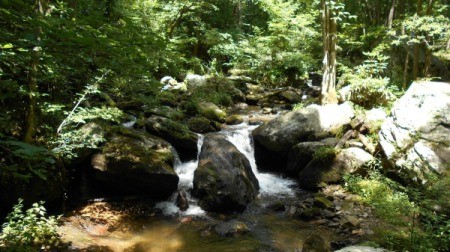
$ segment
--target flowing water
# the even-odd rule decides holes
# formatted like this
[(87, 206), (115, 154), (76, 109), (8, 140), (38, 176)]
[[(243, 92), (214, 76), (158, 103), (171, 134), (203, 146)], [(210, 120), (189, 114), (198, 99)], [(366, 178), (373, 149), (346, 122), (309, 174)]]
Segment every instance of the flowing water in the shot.
[[(257, 126), (250, 126), (246, 123), (234, 126), (229, 126), (220, 132), (242, 152), (248, 159), (260, 185), (260, 193), (253, 203), (249, 205), (247, 210), (242, 213), (225, 215), (206, 212), (199, 207), (195, 198), (191, 197), (189, 193), (193, 186), (193, 180), (194, 172), (198, 165), (198, 159), (186, 162), (176, 161), (175, 170), (179, 176), (179, 190), (186, 192), (190, 208), (182, 212), (175, 204), (176, 194), (168, 201), (156, 203), (154, 210), (159, 208), (161, 213), (156, 213), (152, 210), (147, 213), (145, 207), (140, 211), (144, 213), (141, 217), (134, 215), (130, 217), (120, 211), (114, 213), (114, 207), (106, 202), (99, 202), (87, 217), (80, 211), (74, 213), (60, 229), (65, 241), (71, 242), (73, 248), (80, 249), (95, 248), (89, 251), (99, 250), (101, 245), (107, 247), (112, 251), (228, 251), (300, 251), (305, 238), (312, 232), (318, 232), (332, 239), (338, 237), (325, 227), (314, 226), (293, 217), (289, 214), (289, 205), (294, 205), (299, 199), (307, 197), (306, 193), (298, 189), (295, 181), (273, 174), (259, 172), (255, 161), (251, 132)], [(249, 232), (231, 237), (223, 237), (211, 232), (213, 225), (231, 219), (236, 219), (244, 223), (250, 228)], [(104, 215), (110, 213), (102, 218), (117, 224), (115, 228), (109, 228), (108, 224), (96, 223), (91, 225), (83, 224), (84, 220), (95, 215)], [(275, 203), (280, 203), (287, 206), (285, 212), (276, 212), (268, 210), (268, 206)], [(198, 145), (199, 153), (205, 136), (200, 135)]]

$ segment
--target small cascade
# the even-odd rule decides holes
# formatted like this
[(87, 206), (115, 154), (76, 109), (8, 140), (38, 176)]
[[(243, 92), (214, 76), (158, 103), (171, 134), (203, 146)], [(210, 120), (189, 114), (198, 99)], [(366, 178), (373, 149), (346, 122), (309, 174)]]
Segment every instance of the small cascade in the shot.
[[(177, 154), (175, 158), (175, 162), (174, 171), (179, 175), (178, 192), (174, 193), (168, 201), (160, 202), (155, 206), (162, 210), (165, 215), (173, 215), (178, 214), (186, 216), (200, 216), (205, 214), (206, 212), (200, 208), (197, 203), (197, 200), (191, 196), (189, 192), (193, 187), (193, 183), (194, 173), (198, 166), (198, 157), (200, 153), (201, 148), (203, 144), (204, 136), (199, 134), (197, 145), (198, 153), (196, 160), (181, 162)], [(185, 211), (181, 211), (177, 205), (176, 201), (180, 194), (185, 195), (187, 202), (189, 206)]]
[(253, 140), (251, 136), (251, 132), (258, 126), (251, 126), (246, 123), (243, 123), (238, 125), (230, 126), (225, 130), (221, 132), (225, 134), (228, 140), (235, 145), (238, 150), (246, 156), (250, 163), (252, 170), (259, 182), (260, 188), (260, 195), (275, 196), (291, 196), (295, 194), (293, 188), (296, 184), (296, 182), (290, 179), (283, 178), (277, 175), (269, 173), (262, 173), (258, 171), (255, 159), (254, 150)]
[[(294, 188), (296, 184), (294, 180), (283, 178), (277, 175), (269, 173), (260, 173), (257, 169), (254, 153), (253, 141), (251, 137), (251, 132), (258, 126), (251, 126), (246, 123), (237, 125), (229, 126), (220, 133), (225, 135), (228, 140), (235, 145), (238, 150), (246, 156), (250, 163), (252, 170), (259, 182), (260, 188), (260, 196), (280, 197), (285, 196), (294, 196), (295, 192)], [(193, 187), (194, 173), (198, 166), (198, 158), (204, 139), (204, 135), (199, 135), (199, 140), (197, 145), (198, 151), (197, 159), (185, 162), (181, 162), (177, 156), (174, 168), (179, 177), (178, 191), (167, 201), (158, 203), (156, 207), (162, 210), (165, 215), (173, 215), (178, 214), (184, 216), (201, 216), (206, 213), (198, 205), (196, 199), (191, 196), (189, 192)], [(180, 210), (176, 203), (180, 193), (185, 196), (189, 206), (184, 212)]]

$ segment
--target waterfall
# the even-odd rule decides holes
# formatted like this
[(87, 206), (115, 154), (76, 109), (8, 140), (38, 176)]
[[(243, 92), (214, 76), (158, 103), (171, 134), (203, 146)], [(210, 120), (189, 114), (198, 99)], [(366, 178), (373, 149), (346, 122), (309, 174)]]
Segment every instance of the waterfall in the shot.
[[(251, 132), (258, 126), (251, 126), (246, 123), (244, 123), (237, 125), (228, 127), (220, 133), (225, 135), (228, 140), (235, 145), (238, 150), (246, 156), (250, 163), (252, 170), (259, 182), (260, 187), (259, 196), (294, 196), (294, 191), (292, 188), (297, 184), (293, 180), (284, 178), (274, 174), (266, 173), (260, 173), (257, 169), (254, 153), (253, 141), (251, 137)], [(178, 187), (180, 191), (186, 192), (189, 204), (189, 208), (185, 211), (180, 211), (175, 202), (176, 201), (177, 193), (172, 196), (170, 200), (158, 203), (156, 207), (162, 210), (165, 215), (171, 215), (178, 214), (184, 216), (201, 215), (205, 215), (205, 211), (200, 208), (197, 203), (197, 200), (190, 195), (189, 190), (193, 188), (193, 183), (194, 173), (198, 166), (198, 157), (200, 153), (204, 138), (204, 135), (199, 135), (199, 139), (197, 144), (198, 152), (197, 159), (185, 162), (181, 162), (177, 156), (174, 168), (179, 177), (179, 183)]]
[(225, 130), (221, 132), (226, 135), (226, 136), (229, 141), (234, 144), (239, 151), (244, 154), (249, 161), (253, 172), (258, 180), (260, 187), (260, 195), (278, 196), (289, 195), (294, 195), (294, 190), (292, 189), (296, 184), (296, 182), (290, 179), (286, 179), (274, 174), (268, 173), (262, 173), (258, 171), (255, 159), (253, 143), (251, 132), (258, 126), (249, 126), (246, 122), (238, 125), (230, 126)]
[(199, 134), (198, 136), (197, 149), (198, 150), (197, 159), (184, 162), (179, 159), (178, 155), (175, 155), (175, 162), (174, 169), (178, 176), (179, 176), (178, 191), (182, 191), (186, 192), (187, 199), (189, 204), (189, 208), (185, 211), (181, 211), (176, 205), (176, 198), (178, 194), (175, 192), (168, 201), (160, 202), (155, 207), (162, 210), (165, 215), (171, 215), (178, 214), (186, 216), (200, 216), (205, 214), (206, 212), (197, 205), (197, 200), (190, 195), (189, 190), (193, 188), (193, 183), (194, 173), (198, 166), (198, 158), (203, 144), (204, 136)]

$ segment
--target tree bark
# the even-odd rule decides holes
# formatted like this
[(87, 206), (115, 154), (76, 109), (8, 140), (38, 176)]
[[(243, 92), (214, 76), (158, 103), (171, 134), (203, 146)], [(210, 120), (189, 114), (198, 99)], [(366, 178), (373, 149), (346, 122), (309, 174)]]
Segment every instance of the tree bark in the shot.
[[(31, 54), (31, 57), (28, 75), (27, 77), (28, 81), (27, 111), (26, 112), (24, 131), (23, 140), (26, 143), (31, 143), (35, 132), (36, 124), (36, 109), (37, 105), (38, 83), (37, 77), (38, 73), (39, 58), (41, 53), (41, 49), (39, 45), (33, 47)], [(47, 8), (48, 1), (44, 0), (36, 0), (35, 5), (35, 10), (39, 19), (42, 16), (46, 15), (49, 10)], [(36, 32), (36, 39), (39, 44), (42, 27), (37, 27)]]
[[(419, 66), (420, 48), (420, 43), (416, 42), (414, 45), (413, 50), (413, 80), (415, 80), (418, 78), (419, 74)], [(416, 12), (417, 16), (421, 16), (422, 12), (422, 0), (417, 0), (417, 10)]]
[(338, 102), (335, 85), (336, 83), (336, 54), (337, 32), (337, 21), (332, 16), (332, 11), (328, 7), (325, 0), (321, 0), (322, 8), (323, 37), (323, 50), (324, 54), (323, 65), (323, 78), (321, 88), (321, 93), (320, 98), (321, 104), (337, 104)]
[[(432, 39), (430, 35), (427, 32), (426, 36), (425, 47), (425, 57), (424, 74), (426, 77), (430, 77), (431, 57), (432, 57), (431, 48), (430, 44), (432, 43)], [(427, 8), (426, 13), (427, 16), (431, 16), (433, 8), (434, 2), (434, 0), (428, 0)]]
[(392, 4), (390, 9), (389, 12), (387, 23), (388, 30), (389, 29), (393, 28), (392, 27), (393, 22), (394, 18), (396, 2), (396, 0), (392, 0)]

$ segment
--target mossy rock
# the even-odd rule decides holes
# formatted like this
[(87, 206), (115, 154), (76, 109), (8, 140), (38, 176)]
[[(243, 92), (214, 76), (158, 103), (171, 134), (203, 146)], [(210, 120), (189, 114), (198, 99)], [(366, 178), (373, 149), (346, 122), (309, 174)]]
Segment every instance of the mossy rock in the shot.
[(144, 113), (146, 117), (149, 117), (154, 115), (159, 116), (165, 117), (172, 120), (182, 120), (186, 117), (185, 116), (183, 112), (177, 109), (167, 106), (159, 106), (161, 107), (153, 108), (148, 110)]
[(213, 103), (209, 102), (202, 102), (198, 104), (199, 114), (211, 120), (213, 120), (219, 122), (225, 122), (225, 121), (227, 114), (226, 112)]
[(232, 115), (228, 117), (227, 116), (225, 123), (228, 125), (235, 125), (243, 123), (244, 121), (243, 117), (240, 115)]
[(178, 177), (173, 168), (174, 160), (174, 156), (171, 145), (162, 139), (151, 135), (143, 131), (138, 131), (126, 129), (116, 129), (107, 140), (107, 142), (100, 153), (93, 156), (91, 161), (94, 180), (101, 184), (104, 190), (108, 194), (136, 194), (143, 195), (155, 198), (167, 198), (177, 189), (178, 181)]
[(153, 134), (162, 138), (170, 142), (177, 150), (183, 160), (192, 159), (197, 156), (197, 145), (198, 137), (195, 133), (191, 131), (187, 125), (162, 117), (158, 116), (154, 116), (147, 119), (145, 125), (147, 132)]
[(188, 120), (187, 124), (190, 130), (191, 130), (198, 133), (205, 133), (217, 131), (217, 129), (216, 128), (212, 126), (212, 122), (210, 120), (205, 117), (193, 117)]

